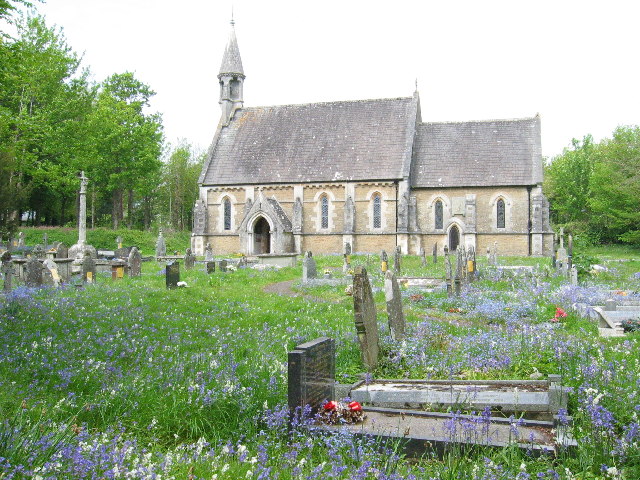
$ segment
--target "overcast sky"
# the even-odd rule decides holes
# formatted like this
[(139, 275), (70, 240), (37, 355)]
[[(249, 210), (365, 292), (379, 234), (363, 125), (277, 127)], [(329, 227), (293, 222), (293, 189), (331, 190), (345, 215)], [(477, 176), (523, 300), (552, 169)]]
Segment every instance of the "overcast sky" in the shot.
[[(574, 139), (590, 133), (598, 140), (609, 136), (617, 125), (640, 124), (640, 63), (638, 59), (640, 2), (636, 0), (558, 0), (458, 1), (407, 0), (383, 1), (371, 0), (233, 0), (235, 27), (246, 76), (244, 94), (246, 106), (411, 96), (418, 80), (423, 121), (456, 121), (530, 117), (540, 113), (542, 121), (542, 149), (545, 156), (557, 155)], [(232, 0), (48, 0), (36, 8), (51, 23), (63, 27), (68, 43), (80, 54), (98, 82), (113, 73), (132, 71), (157, 92), (152, 102), (152, 110), (162, 112), (167, 139), (172, 142), (182, 137), (204, 150), (210, 144), (219, 118), (217, 75), (230, 27)]]

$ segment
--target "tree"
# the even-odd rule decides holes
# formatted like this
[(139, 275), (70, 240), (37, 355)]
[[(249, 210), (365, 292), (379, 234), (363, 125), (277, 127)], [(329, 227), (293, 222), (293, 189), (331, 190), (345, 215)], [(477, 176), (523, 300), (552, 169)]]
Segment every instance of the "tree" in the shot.
[(143, 189), (149, 183), (144, 180), (160, 171), (161, 165), (160, 157), (162, 148), (162, 129), (161, 116), (157, 114), (145, 114), (144, 109), (149, 106), (149, 99), (155, 94), (150, 87), (136, 79), (131, 72), (115, 74), (106, 79), (102, 84), (90, 122), (91, 135), (94, 146), (94, 159), (90, 169), (97, 185), (111, 197), (111, 218), (113, 228), (118, 228), (124, 217), (125, 194), (127, 194), (129, 227), (133, 223), (136, 189)]
[(183, 140), (179, 145), (171, 149), (163, 168), (163, 179), (160, 200), (165, 216), (175, 230), (191, 230), (193, 214), (193, 208), (198, 195), (198, 187), (197, 182), (201, 171), (204, 158), (204, 154), (196, 154), (190, 144)]

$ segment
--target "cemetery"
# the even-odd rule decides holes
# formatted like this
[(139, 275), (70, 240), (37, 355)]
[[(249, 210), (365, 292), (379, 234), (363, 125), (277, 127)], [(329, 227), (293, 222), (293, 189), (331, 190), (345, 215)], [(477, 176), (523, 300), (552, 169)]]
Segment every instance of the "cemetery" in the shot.
[[(4, 365), (2, 403), (13, 422), (30, 415), (35, 430), (14, 430), (11, 442), (26, 442), (32, 460), (24, 465), (59, 477), (61, 469), (87, 468), (107, 474), (115, 468), (132, 472), (142, 468), (165, 476), (211, 478), (211, 462), (218, 478), (252, 478), (269, 471), (331, 474), (332, 469), (355, 472), (363, 460), (379, 478), (421, 478), (421, 471), (444, 478), (451, 462), (469, 479), (488, 457), (514, 479), (523, 466), (532, 479), (539, 474), (596, 471), (603, 465), (615, 465), (631, 479), (637, 470), (638, 434), (636, 429), (638, 332), (623, 327), (624, 320), (640, 318), (640, 260), (604, 261), (608, 271), (582, 274), (575, 283), (570, 276), (572, 256), (563, 259), (559, 236), (554, 258), (506, 257), (497, 252), (486, 257), (462, 248), (453, 253), (444, 250), (426, 261), (423, 255), (345, 253), (315, 256), (311, 251), (297, 257), (295, 266), (265, 266), (255, 257), (219, 255), (212, 249), (200, 257), (188, 250), (169, 256), (148, 244), (131, 247), (97, 248), (95, 260), (88, 250), (75, 271), (63, 245), (43, 240), (41, 245), (1, 243), (3, 292), (0, 305)], [(273, 294), (268, 286), (286, 284), (292, 295)], [(109, 461), (96, 455), (108, 444), (115, 455)], [(151, 460), (141, 463), (147, 443), (153, 443)], [(130, 444), (131, 455), (116, 458), (115, 451)], [(164, 460), (180, 450), (182, 459), (169, 466)], [(42, 440), (55, 432), (61, 432), (56, 444)], [(91, 331), (81, 327), (80, 319), (91, 321)], [(606, 324), (616, 335), (601, 334)], [(53, 454), (58, 468), (45, 462)], [(359, 448), (359, 460), (354, 463), (353, 448)]]

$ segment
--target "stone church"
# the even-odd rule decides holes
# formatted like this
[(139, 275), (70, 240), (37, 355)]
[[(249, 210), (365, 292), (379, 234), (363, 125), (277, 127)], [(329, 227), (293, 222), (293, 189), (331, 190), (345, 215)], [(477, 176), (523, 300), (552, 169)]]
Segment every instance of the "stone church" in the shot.
[(312, 251), (316, 253), (341, 253), (347, 241), (357, 253), (390, 251), (399, 245), (404, 253), (418, 254), (422, 248), (429, 253), (436, 242), (440, 253), (445, 245), (454, 251), (459, 245), (472, 246), (480, 253), (496, 242), (500, 254), (525, 255), (551, 254), (553, 235), (549, 223), (549, 206), (541, 187), (543, 179), (540, 118), (433, 123), (422, 123), (418, 91), (409, 97), (245, 108), (243, 100), (244, 71), (232, 21), (230, 37), (223, 56), (219, 76), (221, 117), (199, 180), (199, 197), (195, 205), (192, 250), (202, 255), (208, 242), (216, 254), (242, 253), (248, 255)]

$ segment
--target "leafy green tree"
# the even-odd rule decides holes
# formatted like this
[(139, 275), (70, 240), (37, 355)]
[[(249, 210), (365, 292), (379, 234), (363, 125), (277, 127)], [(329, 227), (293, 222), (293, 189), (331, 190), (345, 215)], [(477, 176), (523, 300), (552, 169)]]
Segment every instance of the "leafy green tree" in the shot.
[(113, 228), (118, 228), (124, 218), (125, 198), (128, 202), (128, 214), (129, 226), (133, 226), (134, 214), (133, 210), (136, 206), (135, 191), (148, 189), (148, 182), (144, 180), (161, 170), (162, 132), (161, 118), (159, 114), (148, 114), (144, 111), (149, 105), (149, 100), (155, 93), (150, 87), (136, 79), (132, 73), (113, 74), (102, 83), (90, 120), (90, 129), (94, 150), (94, 159), (90, 168), (98, 188), (111, 197), (111, 220)]
[(204, 159), (204, 154), (196, 154), (190, 144), (183, 140), (180, 144), (173, 148), (169, 149), (168, 157), (163, 167), (163, 177), (161, 193), (159, 200), (162, 206), (160, 210), (174, 230), (190, 230), (192, 225), (193, 208), (198, 195), (198, 187), (197, 183)]
[(599, 159), (596, 163), (591, 178), (591, 190), (592, 194), (589, 200), (589, 205), (592, 212), (591, 223), (591, 228), (602, 240), (610, 242), (620, 241), (640, 245), (640, 126), (618, 127), (613, 133), (613, 138), (603, 140), (599, 146)]

